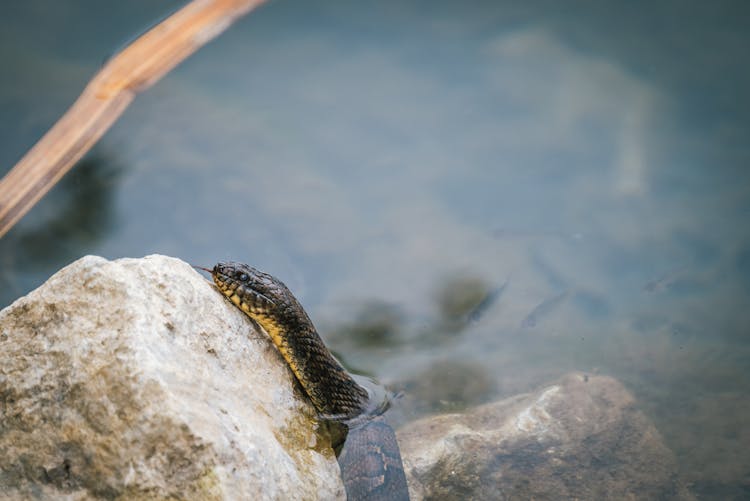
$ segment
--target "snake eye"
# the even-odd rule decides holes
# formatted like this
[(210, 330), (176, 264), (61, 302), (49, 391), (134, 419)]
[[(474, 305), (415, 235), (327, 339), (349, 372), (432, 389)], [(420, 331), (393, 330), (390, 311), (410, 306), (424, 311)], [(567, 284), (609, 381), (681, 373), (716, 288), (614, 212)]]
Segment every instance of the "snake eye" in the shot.
[(238, 279), (243, 282), (248, 280), (249, 277), (248, 276), (246, 273), (241, 273), (238, 275)]

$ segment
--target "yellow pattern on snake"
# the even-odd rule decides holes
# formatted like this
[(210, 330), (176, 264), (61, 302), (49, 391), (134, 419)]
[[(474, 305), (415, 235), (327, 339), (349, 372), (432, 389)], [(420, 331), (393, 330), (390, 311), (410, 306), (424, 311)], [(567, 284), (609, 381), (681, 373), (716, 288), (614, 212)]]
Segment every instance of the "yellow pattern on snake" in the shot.
[(379, 416), (367, 417), (369, 395), (335, 359), (322, 341), (308, 315), (287, 287), (274, 277), (241, 263), (228, 262), (218, 264), (210, 271), (217, 287), (231, 302), (245, 313), (267, 332), (322, 418), (342, 422), (349, 426), (349, 433), (343, 449), (338, 458), (347, 495), (348, 501), (384, 501), (389, 500), (408, 501), (409, 496), (399, 449), (393, 429)]

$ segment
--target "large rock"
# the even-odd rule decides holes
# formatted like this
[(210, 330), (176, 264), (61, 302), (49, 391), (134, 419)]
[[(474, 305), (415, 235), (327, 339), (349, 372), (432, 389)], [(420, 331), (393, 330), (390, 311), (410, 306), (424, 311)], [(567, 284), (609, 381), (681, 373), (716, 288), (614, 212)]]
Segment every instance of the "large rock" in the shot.
[(312, 408), (295, 388), (290, 372), (267, 337), (252, 330), (243, 314), (220, 297), (211, 285), (182, 261), (159, 256), (113, 261), (88, 256), (60, 271), (39, 288), (0, 312), (0, 490), (2, 499), (335, 499), (344, 497), (338, 466), (325, 433), (318, 431)]
[(606, 376), (570, 374), (554, 384), (534, 392), (472, 409), (462, 414), (450, 414), (424, 419), (410, 424), (397, 433), (413, 501), (424, 499), (458, 500), (473, 499), (522, 500), (557, 500), (562, 499), (589, 500), (694, 499), (678, 480), (675, 459), (652, 424), (637, 407), (633, 397), (618, 381)]

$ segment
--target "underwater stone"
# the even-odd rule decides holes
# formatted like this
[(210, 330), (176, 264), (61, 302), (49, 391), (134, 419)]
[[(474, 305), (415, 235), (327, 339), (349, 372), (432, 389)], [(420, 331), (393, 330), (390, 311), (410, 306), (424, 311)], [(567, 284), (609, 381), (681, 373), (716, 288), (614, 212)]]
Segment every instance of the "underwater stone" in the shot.
[(412, 500), (431, 499), (451, 500), (468, 499), (535, 499), (620, 500), (659, 499), (688, 500), (695, 499), (679, 480), (674, 454), (667, 448), (655, 427), (638, 407), (632, 394), (617, 380), (606, 376), (572, 373), (532, 393), (517, 396), (471, 409), (462, 414), (449, 414), (422, 419), (406, 426), (397, 432)]

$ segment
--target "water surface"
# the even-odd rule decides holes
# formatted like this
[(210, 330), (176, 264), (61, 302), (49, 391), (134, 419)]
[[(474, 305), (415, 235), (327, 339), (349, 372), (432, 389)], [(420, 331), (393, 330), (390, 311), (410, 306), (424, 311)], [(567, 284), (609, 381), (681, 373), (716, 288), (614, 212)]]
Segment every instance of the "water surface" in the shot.
[[(40, 284), (58, 268), (87, 253), (112, 258), (162, 253), (207, 266), (224, 259), (242, 260), (281, 278), (295, 291), (330, 344), (349, 366), (405, 390), (405, 420), (429, 413), (457, 410), (537, 387), (572, 369), (611, 374), (628, 385), (678, 457), (682, 477), (700, 499), (743, 499), (750, 495), (750, 398), (750, 225), (750, 83), (748, 9), (743, 2), (524, 2), (384, 1), (376, 4), (276, 0), (242, 21), (140, 97), (88, 157), (0, 243), (2, 306)], [(7, 171), (68, 106), (115, 48), (179, 5), (179, 1), (107, 3), (90, 0), (0, 5), (0, 170)]]

